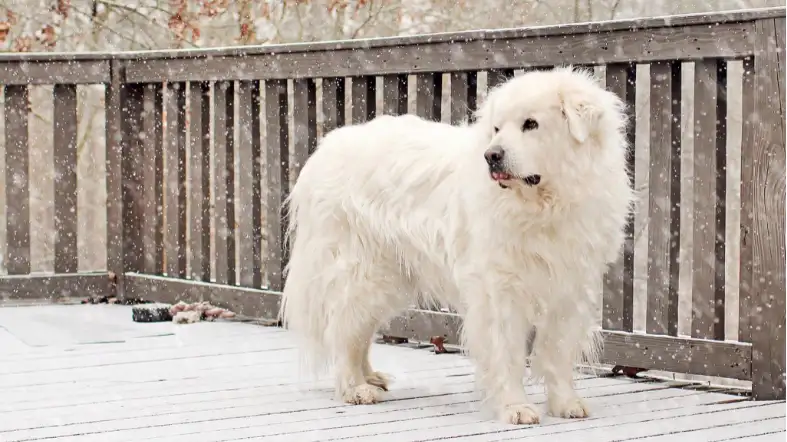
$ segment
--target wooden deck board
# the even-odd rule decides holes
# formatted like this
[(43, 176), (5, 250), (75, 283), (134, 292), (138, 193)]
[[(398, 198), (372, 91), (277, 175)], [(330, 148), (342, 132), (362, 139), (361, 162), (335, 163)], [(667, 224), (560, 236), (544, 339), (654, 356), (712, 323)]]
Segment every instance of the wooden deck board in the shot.
[[(459, 355), (436, 355), (425, 349), (379, 345), (372, 346), (372, 362), (376, 369), (392, 374), (396, 378), (384, 402), (373, 406), (349, 406), (333, 400), (330, 379), (311, 380), (298, 374), (297, 355), (292, 336), (284, 330), (234, 322), (202, 323), (178, 326), (170, 323), (140, 324), (131, 322), (130, 307), (98, 305), (10, 307), (0, 309), (0, 343), (10, 343), (0, 357), (0, 442), (39, 440), (120, 442), (145, 440), (203, 442), (249, 440), (314, 442), (335, 440), (416, 441), (452, 439), (466, 441), (514, 440), (572, 440), (595, 441), (642, 440), (733, 440), (737, 437), (749, 440), (783, 440), (785, 429), (784, 402), (752, 402), (734, 395), (687, 388), (676, 388), (669, 383), (577, 374), (577, 388), (592, 408), (593, 416), (579, 421), (544, 416), (541, 425), (523, 428), (499, 423), (479, 405), (471, 362)], [(531, 400), (544, 410), (545, 395), (542, 384), (527, 385)]]

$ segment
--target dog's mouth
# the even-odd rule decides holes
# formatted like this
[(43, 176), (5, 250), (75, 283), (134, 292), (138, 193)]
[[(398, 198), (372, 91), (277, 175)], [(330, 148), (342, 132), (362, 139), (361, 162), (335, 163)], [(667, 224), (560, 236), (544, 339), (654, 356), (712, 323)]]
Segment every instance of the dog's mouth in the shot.
[(523, 178), (519, 178), (514, 176), (507, 172), (498, 170), (490, 170), (490, 177), (502, 188), (508, 188), (511, 181), (517, 179), (521, 179), (522, 182), (528, 186), (534, 186), (538, 185), (541, 181), (541, 176), (537, 174), (529, 175)]
[(503, 181), (507, 181), (512, 179), (512, 177), (509, 173), (501, 171), (497, 171), (493, 170), (489, 172), (492, 178), (492, 179), (498, 182)]

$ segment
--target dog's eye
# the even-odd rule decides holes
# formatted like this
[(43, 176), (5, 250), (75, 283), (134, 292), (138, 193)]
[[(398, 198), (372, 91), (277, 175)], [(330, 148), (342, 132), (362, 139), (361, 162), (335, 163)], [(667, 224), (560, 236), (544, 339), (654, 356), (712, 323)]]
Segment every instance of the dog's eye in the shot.
[(526, 119), (522, 127), (522, 130), (525, 131), (533, 130), (538, 128), (538, 124), (536, 120), (529, 118), (527, 119)]
[(495, 126), (494, 129), (494, 133), (498, 133), (499, 132), (499, 128)]

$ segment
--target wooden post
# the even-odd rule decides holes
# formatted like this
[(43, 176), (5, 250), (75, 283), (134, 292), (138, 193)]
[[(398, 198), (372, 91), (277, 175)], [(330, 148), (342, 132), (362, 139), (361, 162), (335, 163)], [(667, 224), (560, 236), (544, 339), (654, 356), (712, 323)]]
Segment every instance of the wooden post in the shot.
[(122, 182), (122, 163), (121, 98), (124, 86), (121, 69), (121, 62), (114, 59), (111, 63), (111, 76), (105, 90), (106, 121), (105, 125), (106, 135), (106, 185), (107, 199), (106, 208), (107, 230), (107, 270), (114, 275), (116, 284), (116, 295), (121, 298), (124, 296), (123, 283), (123, 215)]
[(752, 377), (754, 398), (760, 400), (785, 399), (785, 130), (785, 104), (783, 87), (785, 76), (785, 18), (759, 20), (755, 22), (753, 82), (744, 82), (744, 94), (753, 93), (753, 100), (745, 100), (743, 114), (745, 120), (742, 143), (742, 175), (751, 179), (751, 184), (745, 187), (742, 196), (742, 213), (741, 220), (742, 248), (748, 250), (749, 262), (741, 262), (742, 274), (750, 274), (747, 289), (742, 291), (746, 298), (741, 300), (741, 305), (748, 307), (749, 311), (741, 311), (741, 316), (747, 316), (752, 344)]
[(54, 140), (54, 171), (55, 199), (54, 203), (56, 236), (55, 243), (55, 258), (54, 267), (55, 273), (74, 273), (78, 271), (77, 230), (77, 90), (75, 84), (56, 84), (53, 90), (54, 114), (53, 136)]
[(31, 271), (30, 257), (31, 253), (30, 242), (30, 193), (28, 127), (29, 92), (27, 85), (6, 85), (5, 90), (5, 139), (6, 195), (6, 247), (7, 261), (5, 265), (8, 273), (12, 275), (27, 274)]

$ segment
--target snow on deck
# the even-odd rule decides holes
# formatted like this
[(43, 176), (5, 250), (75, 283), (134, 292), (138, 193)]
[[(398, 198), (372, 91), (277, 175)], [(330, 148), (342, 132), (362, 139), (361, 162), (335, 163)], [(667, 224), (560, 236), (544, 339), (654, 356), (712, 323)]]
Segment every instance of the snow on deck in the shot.
[[(368, 406), (349, 406), (333, 400), (330, 380), (312, 384), (299, 378), (293, 339), (287, 331), (238, 322), (224, 322), (177, 325), (170, 323), (137, 324), (131, 321), (131, 307), (108, 305), (0, 307), (0, 442), (39, 440), (112, 442), (153, 440), (194, 442), (248, 440), (309, 442), (346, 439), (405, 442), (449, 439), (467, 441), (525, 440), (546, 441), (705, 441), (740, 440), (760, 442), (785, 440), (785, 402), (752, 402), (740, 396), (672, 386), (662, 382), (578, 375), (577, 387), (592, 406), (593, 416), (582, 421), (544, 417), (540, 426), (519, 427), (497, 423), (479, 410), (470, 361), (456, 354), (435, 355), (432, 351), (402, 346), (374, 345), (372, 352), (373, 367), (396, 376), (384, 403)], [(532, 399), (543, 409), (545, 398), (541, 385), (528, 387)]]

